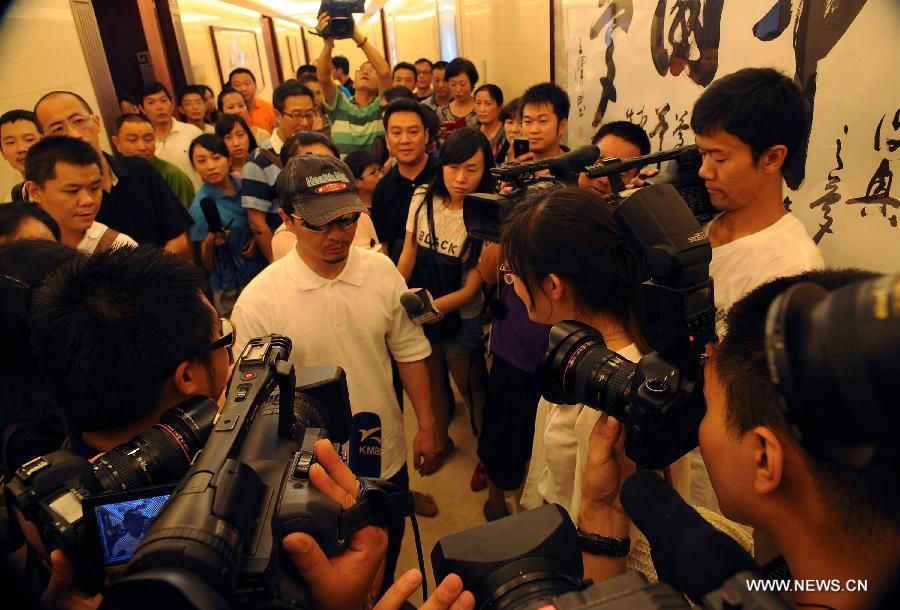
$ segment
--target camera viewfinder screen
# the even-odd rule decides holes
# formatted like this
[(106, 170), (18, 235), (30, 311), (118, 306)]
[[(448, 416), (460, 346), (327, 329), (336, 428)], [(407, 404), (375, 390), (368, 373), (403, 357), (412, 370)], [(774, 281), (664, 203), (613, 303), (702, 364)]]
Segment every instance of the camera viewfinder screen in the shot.
[(128, 562), (134, 551), (149, 529), (158, 514), (170, 496), (168, 494), (153, 497), (130, 500), (93, 507), (98, 526), (101, 546), (104, 558), (104, 564), (108, 566)]

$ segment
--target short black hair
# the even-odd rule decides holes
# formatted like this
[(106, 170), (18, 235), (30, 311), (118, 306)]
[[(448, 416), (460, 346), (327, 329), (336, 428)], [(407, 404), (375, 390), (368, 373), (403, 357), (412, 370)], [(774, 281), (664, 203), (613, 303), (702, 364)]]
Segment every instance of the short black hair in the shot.
[(62, 95), (69, 95), (75, 98), (89, 115), (93, 115), (93, 110), (85, 99), (80, 95), (72, 91), (58, 90), (54, 90), (43, 95), (35, 104), (33, 110), (35, 116), (35, 120), (39, 129), (43, 134), (43, 127), (40, 123), (37, 117), (37, 110), (41, 103), (48, 99)]
[(520, 97), (512, 100), (503, 105), (499, 113), (499, 118), (502, 123), (508, 120), (520, 120), (522, 109), (522, 98)]
[(399, 99), (406, 99), (414, 101), (417, 101), (415, 94), (407, 88), (401, 85), (397, 85), (386, 90), (382, 95), (382, 97), (387, 105)]
[(231, 84), (230, 83), (234, 75), (240, 74), (244, 73), (250, 76), (254, 83), (256, 83), (255, 76), (252, 71), (247, 68), (243, 67), (239, 67), (234, 69), (230, 72), (228, 76), (227, 83)]
[(56, 179), (56, 166), (58, 162), (63, 162), (78, 166), (101, 165), (100, 157), (91, 145), (81, 140), (67, 136), (46, 136), (32, 146), (28, 151), (25, 161), (25, 178), (43, 187), (48, 180)]
[(415, 80), (417, 73), (415, 65), (411, 64), (408, 62), (399, 62), (392, 68), (392, 78), (398, 70), (404, 70), (411, 71)]
[(349, 60), (344, 56), (338, 55), (332, 57), (331, 63), (334, 68), (343, 69), (344, 73), (349, 74), (350, 68)]
[(141, 90), (140, 95), (140, 101), (142, 106), (147, 96), (158, 94), (161, 92), (165, 93), (168, 98), (172, 101), (172, 96), (166, 86), (160, 82), (154, 81), (144, 85)]
[(198, 146), (215, 153), (222, 155), (227, 158), (229, 158), (228, 150), (223, 138), (215, 133), (203, 133), (192, 140), (189, 146), (188, 157), (193, 167), (193, 151)]
[(298, 73), (296, 80), (300, 83), (304, 85), (308, 83), (318, 83), (318, 78), (316, 74), (312, 73), (301, 73), (303, 74)]
[(178, 90), (176, 97), (176, 101), (178, 106), (182, 106), (184, 97), (189, 94), (196, 94), (200, 96), (202, 101), (205, 91), (203, 86), (197, 85), (186, 85)]
[(152, 126), (152, 122), (143, 114), (129, 113), (124, 113), (118, 117), (114, 123), (114, 130), (113, 135), (118, 135), (122, 127), (126, 122), (141, 123), (146, 123)]
[(368, 151), (362, 150), (358, 150), (350, 153), (344, 158), (344, 162), (352, 171), (354, 178), (361, 179), (366, 168), (375, 165), (380, 165), (373, 155)]
[(0, 204), (0, 241), (11, 240), (20, 227), (23, 221), (30, 218), (37, 220), (46, 225), (54, 236), (57, 242), (61, 240), (61, 234), (57, 222), (45, 211), (39, 206), (32, 202), (18, 201), (16, 202)]
[(224, 140), (225, 136), (231, 132), (236, 125), (240, 125), (248, 135), (249, 142), (248, 153), (252, 152), (258, 147), (258, 143), (251, 128), (244, 119), (239, 115), (223, 114), (218, 117), (215, 126), (215, 133)]
[(602, 138), (609, 134), (620, 138), (638, 147), (641, 155), (646, 155), (650, 153), (651, 145), (647, 132), (640, 125), (627, 121), (622, 120), (603, 124), (594, 135), (591, 140), (591, 143), (596, 146)]
[(330, 150), (334, 157), (340, 159), (340, 153), (338, 148), (330, 138), (321, 132), (311, 131), (300, 131), (287, 139), (284, 143), (280, 153), (280, 157), (285, 165), (292, 158), (297, 156), (299, 148), (316, 144), (320, 144), (326, 147)]
[(387, 130), (390, 118), (394, 113), (401, 112), (411, 112), (417, 114), (421, 120), (423, 128), (427, 128), (428, 120), (424, 108), (421, 103), (414, 99), (410, 99), (406, 97), (401, 97), (390, 102), (385, 108), (383, 115), (383, 123), (385, 130)]
[(129, 93), (125, 92), (121, 92), (117, 94), (117, 103), (121, 106), (122, 101), (126, 101), (136, 106), (140, 105), (135, 97)]
[(223, 112), (223, 99), (225, 95), (232, 94), (238, 94), (241, 98), (242, 102), (246, 107), (246, 101), (241, 93), (234, 89), (229, 86), (227, 86), (221, 90), (217, 97), (217, 107), (219, 112)]
[(304, 64), (299, 67), (296, 72), (296, 78), (299, 80), (303, 74), (309, 74), (316, 75), (317, 71), (317, 66), (310, 64)]
[(287, 98), (295, 96), (307, 96), (315, 105), (315, 95), (310, 89), (293, 78), (279, 85), (273, 92), (273, 107), (280, 112), (284, 111)]
[(461, 74), (466, 74), (473, 89), (479, 79), (479, 74), (473, 62), (467, 59), (461, 57), (457, 57), (448, 64), (445, 73), (445, 79), (448, 80)]
[(432, 65), (432, 70), (439, 69), (446, 70), (449, 64), (448, 62), (441, 60), (436, 62)]
[(503, 92), (499, 86), (492, 84), (483, 84), (473, 91), (473, 96), (482, 91), (486, 91), (494, 102), (498, 105), (502, 107), (504, 100)]
[(775, 145), (785, 145), (788, 151), (782, 167), (786, 169), (806, 138), (808, 121), (802, 94), (792, 79), (773, 68), (745, 68), (715, 80), (700, 96), (694, 104), (690, 124), (695, 134), (708, 135), (721, 130), (738, 138), (750, 147), (753, 161), (757, 162), (764, 151)]
[(20, 121), (27, 121), (33, 124), (40, 132), (40, 129), (34, 112), (22, 109), (12, 109), (0, 115), (0, 130), (4, 125)]
[(527, 89), (522, 97), (522, 109), (524, 113), (525, 106), (530, 105), (550, 104), (559, 121), (568, 118), (570, 109), (570, 101), (566, 91), (554, 83), (550, 82), (546, 82), (531, 86)]
[(431, 69), (434, 65), (432, 61), (426, 58), (423, 57), (418, 59), (414, 62), (414, 66), (423, 63), (427, 63)]
[[(116, 248), (96, 253), (65, 267), (48, 279), (46, 285), (35, 292), (31, 314), (32, 348), (72, 432), (115, 432), (146, 418), (157, 410), (165, 382), (189, 353), (209, 344), (217, 323), (216, 314), (203, 297), (206, 278), (199, 268), (182, 257), (155, 247), (142, 246), (135, 248)], [(206, 354), (196, 359), (208, 365), (210, 357)]]
[(860, 469), (851, 469), (834, 462), (816, 458), (806, 451), (793, 435), (786, 421), (770, 375), (766, 349), (766, 325), (769, 307), (776, 297), (792, 286), (802, 282), (812, 282), (831, 292), (847, 285), (877, 277), (875, 273), (854, 269), (829, 269), (810, 271), (790, 277), (777, 278), (752, 290), (732, 305), (725, 320), (726, 331), (715, 352), (714, 365), (725, 391), (727, 403), (726, 429), (733, 435), (739, 437), (758, 426), (766, 426), (780, 433), (795, 445), (810, 471), (823, 501), (832, 510), (832, 517), (847, 531), (880, 532), (885, 526), (900, 532), (900, 493), (896, 484), (898, 467), (884, 456), (876, 456), (869, 465)]

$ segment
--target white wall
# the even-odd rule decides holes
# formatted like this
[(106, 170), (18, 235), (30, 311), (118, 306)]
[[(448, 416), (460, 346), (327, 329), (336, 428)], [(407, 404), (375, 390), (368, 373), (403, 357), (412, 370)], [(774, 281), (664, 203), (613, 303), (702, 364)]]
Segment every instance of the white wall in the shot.
[[(31, 110), (38, 99), (45, 93), (52, 90), (70, 90), (84, 97), (96, 112), (98, 107), (68, 0), (16, 0), (0, 22), (0, 82), (4, 83), (0, 91), (0, 113), (17, 108)], [(21, 176), (4, 161), (0, 159), (0, 201), (7, 201), (11, 186), (21, 181)], [(106, 146), (106, 138), (104, 134), (100, 141)]]
[(436, 0), (418, 0), (402, 2), (390, 2), (384, 6), (391, 51), (389, 62), (393, 65), (401, 61), (413, 63), (421, 56), (436, 62), (440, 56), (439, 28)]

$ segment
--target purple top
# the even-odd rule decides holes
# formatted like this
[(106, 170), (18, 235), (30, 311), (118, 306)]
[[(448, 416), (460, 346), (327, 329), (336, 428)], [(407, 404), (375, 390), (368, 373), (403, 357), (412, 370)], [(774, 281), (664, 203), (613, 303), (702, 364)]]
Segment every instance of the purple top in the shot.
[(510, 286), (504, 285), (501, 290), (500, 300), (508, 307), (508, 316), (502, 320), (498, 319), (494, 321), (491, 337), (491, 351), (513, 366), (529, 373), (534, 373), (548, 347), (550, 326), (536, 323), (530, 320), (525, 305)]

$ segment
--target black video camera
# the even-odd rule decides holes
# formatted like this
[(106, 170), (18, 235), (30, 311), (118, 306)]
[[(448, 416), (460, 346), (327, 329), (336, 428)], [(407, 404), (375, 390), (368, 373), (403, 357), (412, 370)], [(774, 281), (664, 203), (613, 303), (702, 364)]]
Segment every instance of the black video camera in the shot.
[(319, 14), (326, 12), (331, 18), (328, 26), (322, 34), (325, 38), (344, 39), (352, 37), (354, 28), (353, 13), (365, 13), (365, 0), (322, 0), (319, 10)]
[(709, 276), (711, 246), (693, 214), (673, 185), (661, 184), (639, 189), (619, 203), (613, 212), (613, 219), (651, 278), (642, 284), (642, 306), (645, 333), (654, 351), (635, 364), (607, 348), (600, 333), (587, 325), (573, 321), (563, 321), (551, 329), (549, 347), (537, 372), (543, 396), (549, 401), (560, 404), (583, 404), (610, 414), (621, 420), (627, 429), (626, 453), (638, 466), (658, 469), (667, 466), (697, 446), (697, 430), (706, 410), (701, 381), (701, 360), (707, 343), (715, 338), (715, 311), (712, 280)]
[(103, 589), (105, 577), (104, 564), (97, 541), (86, 530), (86, 524), (91, 517), (87, 502), (101, 503), (107, 492), (133, 492), (152, 486), (175, 483), (185, 474), (193, 458), (207, 441), (217, 410), (216, 404), (206, 397), (196, 396), (166, 412), (158, 424), (131, 440), (97, 457), (92, 463), (70, 450), (61, 450), (33, 459), (19, 468), (6, 486), (8, 503), (21, 511), (23, 518), (36, 525), (47, 550), (61, 549), (75, 568), (77, 587), (91, 595)]
[[(234, 607), (307, 608), (310, 604), (309, 593), (281, 546), (282, 537), (294, 532), (310, 533), (329, 557), (342, 552), (353, 533), (368, 525), (384, 526), (410, 511), (410, 494), (382, 481), (362, 479), (357, 505), (347, 511), (311, 485), (308, 472), (315, 459), (312, 445), (325, 437), (338, 444), (348, 441), (350, 410), (345, 375), (339, 367), (300, 370), (309, 377), (327, 377), (327, 381), (303, 385), (307, 406), (298, 410), (295, 399), (295, 370), (288, 360), (292, 345), (287, 336), (271, 335), (251, 340), (244, 349), (232, 375), (225, 404), (205, 446), (132, 556), (123, 577), (112, 586), (106, 598), (110, 608), (227, 608)], [(325, 399), (327, 408), (321, 406), (315, 395)]]

